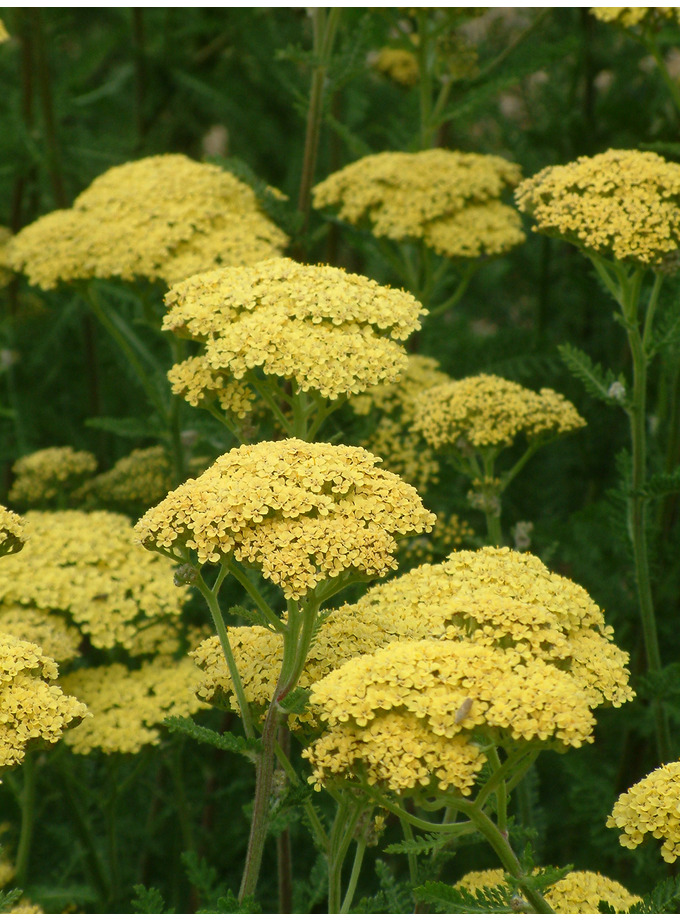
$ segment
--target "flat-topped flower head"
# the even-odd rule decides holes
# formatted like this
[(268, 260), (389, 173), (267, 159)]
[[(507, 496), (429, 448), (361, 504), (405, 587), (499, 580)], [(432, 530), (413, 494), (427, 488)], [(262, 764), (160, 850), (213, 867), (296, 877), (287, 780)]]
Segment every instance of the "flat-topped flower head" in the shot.
[(480, 374), (432, 387), (422, 394), (414, 414), (414, 426), (436, 450), (446, 445), (458, 450), (510, 446), (518, 435), (522, 434), (530, 441), (555, 437), (582, 427), (586, 423), (571, 402), (552, 389), (544, 388), (537, 393), (518, 384), (490, 374)]
[(26, 455), (15, 462), (12, 468), (15, 478), (9, 494), (10, 501), (20, 506), (33, 507), (42, 507), (50, 504), (56, 499), (67, 500), (82, 482), (94, 473), (97, 467), (97, 460), (89, 451), (77, 451), (69, 446), (48, 448)]
[(218, 562), (229, 556), (260, 568), (263, 576), (280, 585), (286, 597), (298, 599), (322, 581), (350, 570), (373, 576), (384, 575), (395, 566), (396, 535), (430, 530), (436, 517), (426, 510), (414, 488), (376, 465), (379, 459), (361, 448), (289, 439), (242, 446), (223, 455), (197, 479), (188, 480), (142, 517), (134, 529), (143, 545), (183, 559), (193, 550), (199, 563)]
[(118, 752), (136, 755), (146, 744), (158, 745), (161, 740), (161, 727), (165, 718), (171, 716), (188, 717), (206, 706), (195, 695), (198, 672), (195, 665), (187, 658), (177, 661), (161, 657), (145, 663), (138, 670), (130, 670), (120, 663), (94, 668), (82, 668), (62, 679), (62, 687), (86, 702), (93, 717), (77, 727), (66, 740), (75, 753), (86, 755), (97, 749), (107, 754)]
[(535, 220), (535, 231), (562, 238), (589, 252), (607, 258), (658, 269), (672, 266), (680, 241), (680, 165), (667, 161), (658, 154), (648, 151), (610, 149), (604, 153), (590, 157), (584, 156), (565, 165), (547, 167), (521, 184), (516, 191), (517, 206)]
[(383, 74), (402, 86), (410, 87), (416, 85), (419, 80), (419, 71), (418, 60), (415, 53), (407, 48), (383, 47), (373, 57), (370, 63), (375, 70)]
[(64, 617), (53, 612), (18, 604), (0, 603), (0, 632), (12, 635), (40, 646), (44, 653), (60, 665), (69, 662), (78, 655), (83, 638), (79, 630), (69, 624)]
[(74, 697), (66, 695), (60, 688), (52, 683), (58, 677), (58, 670), (54, 661), (42, 653), (41, 647), (4, 633), (0, 633), (0, 742), (0, 769), (21, 763), (28, 748), (39, 743), (52, 744), (58, 741), (69, 726), (74, 726), (87, 715), (87, 707)]
[[(544, 897), (556, 913), (570, 914), (599, 913), (598, 907), (601, 900), (606, 902), (617, 912), (626, 912), (641, 899), (632, 894), (620, 883), (596, 872), (588, 871), (573, 871), (566, 874), (564, 878), (546, 888)], [(456, 888), (463, 889), (473, 892), (483, 888), (493, 888), (504, 886), (513, 889), (506, 881), (506, 874), (501, 868), (469, 872), (456, 884)]]
[(11, 232), (7, 227), (0, 226), (0, 288), (8, 285), (13, 278), (14, 274), (9, 267), (7, 260), (7, 246), (12, 236)]
[(6, 605), (17, 605), (58, 614), (77, 627), (96, 648), (110, 649), (120, 645), (134, 655), (162, 650), (175, 651), (178, 645), (177, 622), (189, 592), (188, 588), (177, 589), (172, 584), (172, 562), (144, 552), (135, 542), (130, 520), (122, 515), (101, 511), (88, 512), (76, 511), (45, 512), (32, 511), (25, 514), (26, 529), (29, 539), (23, 553), (5, 560), (0, 568), (0, 596)]
[(655, 838), (662, 841), (661, 854), (665, 862), (672, 863), (680, 856), (680, 761), (674, 761), (657, 768), (619, 797), (607, 821), (607, 826), (616, 828), (622, 831), (619, 841), (626, 848), (633, 849), (643, 842), (644, 837), (649, 833)]
[(14, 237), (8, 249), (8, 261), (16, 270), (25, 272), (32, 283), (44, 288), (53, 288), (61, 281), (117, 277), (130, 281), (139, 277), (171, 283), (189, 275), (221, 265), (248, 264), (278, 255), (287, 243), (287, 236), (262, 212), (250, 187), (216, 165), (195, 162), (181, 154), (163, 154), (116, 166), (99, 176), (76, 200), (71, 209), (55, 211), (37, 220)]
[(367, 156), (333, 174), (313, 188), (314, 206), (318, 209), (330, 206), (339, 208), (339, 217), (351, 224), (360, 225), (368, 221), (373, 235), (398, 241), (419, 239), (448, 258), (475, 258), (481, 255), (497, 255), (525, 240), (517, 211), (499, 201), (502, 191), (517, 184), (521, 176), (519, 166), (500, 157), (454, 151), (437, 148), (414, 153), (386, 152)]
[(628, 29), (634, 29), (638, 26), (642, 29), (651, 28), (655, 29), (665, 24), (670, 20), (680, 21), (680, 8), (634, 7), (600, 7), (591, 8), (590, 12), (599, 20), (606, 23), (614, 23)]
[(163, 446), (154, 446), (146, 448), (136, 449), (116, 462), (112, 468), (94, 477), (75, 493), (75, 499), (119, 509), (126, 509), (131, 507), (144, 508), (159, 500), (171, 489), (173, 484), (172, 465)]
[(0, 504), (0, 556), (10, 555), (18, 552), (25, 546), (26, 538), (23, 519), (19, 515)]
[[(315, 768), (311, 781), (319, 785), (339, 774), (350, 778), (377, 760), (371, 729), (382, 732), (381, 717), (389, 713), (394, 753), (401, 752), (399, 769), (415, 760), (412, 746), (404, 742), (410, 737), (409, 722), (415, 718), (424, 737), (459, 740), (472, 745), (474, 733), (482, 733), (499, 745), (521, 741), (564, 747), (578, 747), (592, 739), (593, 719), (586, 694), (572, 676), (537, 658), (525, 664), (514, 650), (479, 646), (468, 640), (427, 639), (397, 641), (369, 655), (356, 657), (313, 685), (309, 705), (330, 730), (304, 752)], [(408, 779), (394, 778), (401, 791), (435, 782), (432, 773), (416, 762), (414, 770), (408, 769)], [(476, 767), (464, 786), (454, 785), (466, 795), (483, 758), (474, 759)], [(446, 779), (439, 778), (438, 788), (449, 788)]]
[[(292, 380), (301, 391), (315, 390), (328, 399), (360, 392), (383, 381), (393, 381), (406, 366), (406, 352), (399, 343), (420, 327), (419, 317), (425, 312), (419, 302), (407, 292), (380, 285), (368, 278), (326, 265), (303, 265), (289, 259), (270, 259), (250, 267), (227, 268), (193, 276), (171, 288), (165, 299), (169, 311), (164, 320), (163, 328), (205, 343), (205, 362), (218, 373), (238, 380), (257, 367), (266, 374)], [(196, 387), (186, 386), (188, 399), (197, 400)], [(207, 391), (216, 389), (213, 383), (206, 384)], [(173, 368), (174, 383), (180, 372)]]

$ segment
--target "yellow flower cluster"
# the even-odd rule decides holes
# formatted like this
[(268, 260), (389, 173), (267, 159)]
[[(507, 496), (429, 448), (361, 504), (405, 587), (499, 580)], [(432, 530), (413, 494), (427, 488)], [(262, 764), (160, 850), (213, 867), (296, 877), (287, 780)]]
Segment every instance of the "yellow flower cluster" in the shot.
[(43, 914), (44, 912), (43, 908), (26, 898), (22, 898), (8, 909), (8, 913), (13, 914)]
[(468, 522), (454, 513), (447, 515), (439, 515), (433, 531), (428, 534), (419, 535), (401, 543), (399, 554), (400, 569), (405, 570), (428, 563), (433, 563), (464, 545), (473, 543), (475, 536), (475, 531)]
[(9, 40), (10, 36), (3, 21), (0, 19), (0, 44)]
[(226, 556), (260, 567), (264, 576), (280, 586), (287, 598), (300, 598), (325, 579), (352, 570), (379, 577), (395, 567), (396, 535), (432, 529), (436, 516), (425, 510), (416, 491), (393, 473), (376, 467), (377, 458), (361, 448), (289, 439), (242, 446), (223, 455), (199, 478), (186, 481), (142, 517), (134, 529), (145, 548), (171, 552), (177, 558), (183, 558), (184, 547), (196, 551), (199, 564), (219, 561)]
[(9, 493), (10, 502), (29, 507), (42, 506), (48, 504), (56, 498), (69, 496), (80, 485), (82, 481), (96, 470), (97, 460), (89, 451), (76, 451), (71, 446), (46, 448), (25, 456), (15, 462), (12, 469), (16, 477)]
[(0, 504), (0, 556), (10, 555), (19, 552), (25, 544), (26, 540), (24, 528), (24, 521), (20, 516)]
[(385, 75), (397, 83), (408, 87), (416, 85), (419, 80), (419, 69), (417, 57), (412, 51), (402, 48), (383, 47), (377, 54), (372, 62), (373, 69)]
[(172, 582), (172, 562), (147, 554), (135, 543), (132, 526), (125, 516), (103, 511), (88, 512), (76, 511), (46, 512), (34, 511), (25, 515), (26, 529), (30, 539), (23, 553), (4, 561), (0, 569), (0, 595), (5, 605), (19, 605), (61, 614), (74, 622), (96, 648), (112, 648), (119, 644), (133, 654), (145, 654), (158, 650), (159, 642), (163, 651), (174, 651), (178, 645), (177, 622), (188, 593), (188, 588), (175, 588)]
[(662, 24), (670, 19), (680, 20), (680, 8), (633, 7), (625, 7), (621, 8), (615, 7), (591, 8), (590, 12), (600, 21), (608, 23), (615, 23), (625, 28), (633, 28), (637, 26), (649, 27), (655, 27)]
[(55, 613), (28, 606), (0, 603), (0, 632), (5, 633), (36, 644), (51, 658), (60, 664), (71, 661), (77, 656), (83, 638), (78, 630), (67, 623), (63, 617)]
[[(402, 793), (432, 783), (432, 761), (419, 756), (418, 738), (453, 740), (465, 751), (465, 772), (460, 768), (456, 781), (435, 772), (440, 790), (452, 786), (467, 795), (485, 759), (472, 740), (475, 730), (482, 725), (487, 736), (502, 744), (520, 740), (562, 746), (578, 747), (592, 739), (593, 718), (586, 693), (572, 676), (537, 658), (525, 663), (517, 651), (480, 645), (468, 640), (427, 639), (395, 642), (371, 654), (355, 658), (313, 685), (310, 704), (329, 729), (303, 754), (313, 765), (311, 781), (318, 788), (338, 775), (351, 778), (365, 772), (369, 784), (382, 782), (387, 775), (383, 752), (389, 746), (392, 751), (388, 786)], [(374, 731), (380, 736), (388, 730), (391, 738), (380, 744), (380, 756), (373, 746)], [(383, 716), (391, 715), (386, 729)], [(413, 721), (418, 723), (418, 734), (413, 731)]]
[(28, 745), (39, 742), (50, 744), (57, 742), (68, 727), (84, 718), (87, 713), (87, 707), (72, 696), (68, 696), (57, 686), (49, 682), (57, 678), (58, 672), (55, 662), (43, 654), (39, 646), (0, 632), (0, 761), (0, 769), (23, 762)]
[[(381, 382), (394, 380), (406, 365), (406, 354), (399, 342), (420, 327), (419, 316), (424, 313), (422, 306), (407, 292), (383, 286), (367, 278), (325, 265), (302, 265), (290, 259), (271, 259), (250, 267), (227, 268), (197, 275), (174, 286), (164, 298), (169, 309), (162, 328), (205, 342), (206, 363), (220, 374), (241, 380), (252, 368), (262, 368), (264, 373), (294, 380), (301, 391), (316, 390), (330, 399), (359, 392)], [(199, 399), (196, 388), (191, 386), (192, 399)], [(216, 388), (210, 380), (208, 390)]]
[[(641, 900), (618, 882), (596, 872), (588, 871), (571, 871), (561, 880), (549, 886), (545, 893), (545, 899), (555, 912), (561, 914), (574, 914), (599, 913), (598, 906), (600, 901), (605, 901), (617, 912), (626, 912)], [(485, 887), (491, 888), (506, 884), (504, 872), (501, 868), (468, 872), (455, 886), (472, 892)]]
[(287, 243), (287, 236), (273, 224), (259, 208), (254, 192), (236, 177), (214, 165), (196, 162), (180, 154), (163, 154), (113, 167), (96, 179), (75, 201), (72, 209), (55, 211), (41, 218), (15, 236), (8, 248), (9, 263), (18, 271), (24, 271), (32, 283), (46, 289), (55, 287), (59, 282), (90, 278), (119, 277), (127, 281), (140, 277), (172, 283), (197, 272), (223, 265), (249, 264), (278, 255)]
[[(0, 287), (3, 287), (10, 283), (14, 276), (7, 263), (7, 245), (11, 237), (11, 233), (8, 228), (0, 226)], [(2, 29), (1, 20), (0, 22), (0, 43), (2, 39), (1, 33)]]
[(318, 209), (330, 206), (339, 207), (339, 217), (351, 224), (370, 223), (373, 235), (399, 241), (419, 238), (439, 253), (450, 258), (473, 258), (504, 253), (525, 239), (517, 211), (499, 201), (505, 187), (516, 185), (521, 176), (519, 166), (500, 157), (446, 150), (438, 148), (415, 153), (385, 152), (367, 156), (333, 174), (313, 188), (314, 206)]
[(436, 450), (446, 445), (462, 451), (471, 448), (508, 447), (521, 432), (530, 440), (551, 438), (577, 429), (586, 424), (571, 402), (550, 388), (543, 388), (537, 393), (511, 381), (490, 374), (480, 374), (433, 387), (422, 394), (415, 409), (414, 426)]
[(534, 230), (563, 238), (584, 249), (606, 257), (657, 268), (673, 263), (669, 255), (674, 255), (680, 244), (680, 165), (668, 161), (654, 152), (611, 149), (592, 157), (583, 156), (567, 165), (548, 167), (523, 182), (515, 191), (519, 209), (530, 214), (536, 222)]
[(657, 768), (619, 797), (607, 821), (607, 826), (617, 828), (623, 831), (620, 837), (621, 845), (630, 849), (636, 848), (648, 832), (655, 838), (663, 840), (661, 855), (666, 862), (674, 863), (680, 854), (680, 761), (674, 761)]
[(245, 418), (253, 407), (253, 395), (246, 385), (237, 380), (229, 380), (226, 372), (215, 370), (208, 362), (206, 355), (202, 354), (190, 358), (173, 366), (168, 372), (167, 376), (172, 388), (172, 392), (183, 397), (193, 406), (210, 406), (216, 399), (223, 411), (239, 418)]
[(142, 505), (146, 507), (162, 498), (172, 487), (173, 482), (171, 464), (162, 446), (151, 447), (134, 450), (128, 455), (122, 458), (110, 469), (98, 475), (85, 484), (76, 494), (77, 498), (95, 501), (100, 504), (126, 508), (132, 506)]
[(177, 661), (159, 658), (145, 663), (137, 670), (131, 670), (118, 663), (102, 667), (77, 670), (61, 680), (63, 687), (85, 701), (93, 717), (77, 727), (66, 740), (77, 754), (88, 754), (97, 748), (107, 754), (117, 752), (135, 754), (146, 744), (158, 744), (161, 739), (160, 727), (167, 716), (189, 716), (205, 706), (194, 695), (198, 674), (194, 664), (187, 658)]
[(358, 415), (368, 415), (374, 408), (380, 414), (369, 438), (363, 443), (364, 447), (383, 459), (384, 465), (399, 475), (421, 492), (438, 480), (439, 464), (432, 451), (413, 428), (414, 419), (419, 398), (425, 390), (450, 381), (450, 377), (440, 370), (438, 362), (432, 358), (416, 355), (409, 355), (406, 367), (395, 383), (378, 385), (352, 398), (350, 404)]

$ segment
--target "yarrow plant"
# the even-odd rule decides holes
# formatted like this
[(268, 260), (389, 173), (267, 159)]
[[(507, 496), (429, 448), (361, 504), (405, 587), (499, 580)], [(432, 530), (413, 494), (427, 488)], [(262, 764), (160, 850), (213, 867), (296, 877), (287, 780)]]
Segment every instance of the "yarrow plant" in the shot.
[(662, 841), (661, 854), (666, 863), (674, 863), (680, 855), (680, 812), (678, 806), (680, 787), (680, 762), (675, 761), (661, 766), (633, 786), (619, 797), (607, 821), (607, 826), (621, 830), (620, 842), (625, 848), (634, 849), (640, 845), (647, 833)]
[(69, 446), (47, 448), (25, 456), (16, 461), (12, 468), (15, 478), (9, 494), (10, 501), (18, 506), (35, 508), (53, 506), (62, 507), (71, 503), (74, 493), (86, 478), (90, 477), (97, 467), (96, 457), (88, 451), (76, 451)]

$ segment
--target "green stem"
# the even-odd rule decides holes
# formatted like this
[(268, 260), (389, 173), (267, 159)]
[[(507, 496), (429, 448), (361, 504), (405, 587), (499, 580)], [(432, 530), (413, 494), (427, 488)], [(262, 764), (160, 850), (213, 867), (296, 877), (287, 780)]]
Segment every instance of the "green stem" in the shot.
[(441, 315), (456, 305), (464, 295), (472, 278), (480, 266), (474, 262), (469, 262), (466, 266), (455, 290), (449, 297), (435, 308), (430, 308), (427, 304), (423, 304), (429, 309), (429, 317), (436, 317)]
[(253, 600), (273, 630), (278, 632), (285, 633), (286, 627), (272, 609), (255, 586), (234, 560), (230, 556), (223, 564), (225, 570), (229, 572), (244, 588)]
[(432, 147), (434, 130), (432, 115), (432, 61), (435, 51), (431, 45), (428, 24), (430, 11), (426, 8), (418, 8), (417, 12), (418, 26), (418, 42), (417, 51), (419, 74), (419, 107), (420, 115), (419, 148), (423, 150)]
[[(407, 856), (409, 871), (409, 877), (412, 888), (416, 886), (418, 882), (418, 870), (416, 853), (408, 852)], [(414, 838), (410, 823), (400, 817), (400, 822), (405, 841), (412, 843), (414, 842)]]
[[(502, 834), (507, 835), (507, 791), (505, 779), (502, 774), (496, 785), (496, 803), (497, 825)], [(487, 756), (490, 766), (494, 769), (494, 773), (500, 773), (501, 765), (496, 747), (492, 746), (487, 752)]]
[(647, 32), (641, 40), (654, 59), (664, 82), (670, 94), (678, 114), (680, 114), (680, 88), (676, 80), (671, 76), (666, 65), (665, 61), (652, 32)]
[(35, 820), (35, 808), (36, 776), (37, 768), (34, 754), (29, 753), (25, 757), (22, 767), (23, 783), (20, 796), (21, 826), (16, 858), (15, 876), (17, 885), (21, 887), (25, 885), (27, 878), (34, 824)]
[(200, 573), (197, 574), (196, 584), (207, 602), (216, 629), (234, 687), (240, 710), (245, 734), (247, 738), (253, 739), (255, 735), (250, 709), (232, 651), (226, 627), (217, 596), (219, 586), (211, 590), (208, 586)]
[(362, 836), (357, 842), (353, 864), (350, 877), (342, 904), (338, 913), (344, 914), (349, 913), (356, 889), (361, 869), (366, 848), (366, 841)]
[(328, 914), (336, 914), (342, 912), (342, 870), (347, 851), (351, 843), (358, 820), (364, 806), (341, 798), (336, 813), (329, 840), (328, 859), (328, 877), (329, 883)]
[[(310, 824), (315, 841), (318, 848), (323, 851), (327, 851), (328, 847), (328, 836), (313, 804), (309, 799), (305, 799), (303, 806), (305, 813)], [(291, 783), (301, 789), (302, 784), (295, 770), (286, 754), (276, 741), (274, 748), (277, 759)]]

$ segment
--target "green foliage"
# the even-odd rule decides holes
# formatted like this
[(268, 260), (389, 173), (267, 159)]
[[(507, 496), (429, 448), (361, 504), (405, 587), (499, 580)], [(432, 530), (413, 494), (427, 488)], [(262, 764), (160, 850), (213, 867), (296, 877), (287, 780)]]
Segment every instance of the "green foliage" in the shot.
[(627, 913), (632, 914), (666, 914), (677, 913), (680, 908), (680, 878), (666, 878), (657, 884), (649, 894), (644, 896), (640, 902), (634, 905)]
[(611, 370), (604, 370), (600, 365), (593, 362), (586, 353), (569, 344), (559, 346), (560, 355), (572, 374), (580, 380), (589, 394), (595, 398), (610, 405), (627, 406), (626, 393), (630, 390), (622, 373), (617, 375)]
[(134, 886), (135, 897), (131, 902), (131, 907), (134, 913), (146, 914), (172, 913), (172, 911), (168, 911), (163, 897), (157, 888), (148, 888), (140, 883)]
[(301, 715), (307, 710), (311, 693), (308, 688), (297, 687), (283, 698), (279, 703), (284, 712), (294, 714)]
[(227, 732), (219, 733), (204, 726), (199, 725), (189, 717), (169, 716), (164, 721), (165, 726), (172, 732), (177, 732), (187, 736), (195, 741), (211, 745), (220, 750), (241, 754), (252, 760), (253, 754), (259, 749), (260, 741), (252, 740)]
[(397, 880), (394, 873), (385, 861), (378, 859), (375, 864), (375, 871), (380, 883), (389, 913), (407, 914), (413, 912), (413, 894), (409, 883)]
[(514, 892), (511, 887), (504, 885), (478, 888), (473, 892), (466, 889), (458, 889), (442, 882), (427, 882), (415, 889), (414, 893), (418, 900), (433, 906), (440, 912), (455, 913), (480, 913), (484, 914), (511, 913), (510, 902)]

